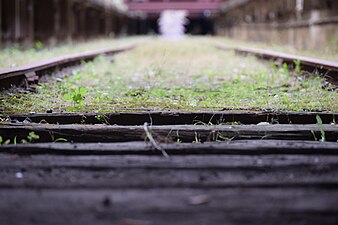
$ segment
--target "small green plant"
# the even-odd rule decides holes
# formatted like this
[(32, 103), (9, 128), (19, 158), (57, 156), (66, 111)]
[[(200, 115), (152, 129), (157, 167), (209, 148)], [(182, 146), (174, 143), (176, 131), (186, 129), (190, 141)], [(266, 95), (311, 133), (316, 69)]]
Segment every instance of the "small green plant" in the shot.
[(298, 60), (294, 60), (295, 67), (294, 71), (298, 74), (300, 74), (302, 70), (301, 67), (301, 60), (297, 59)]
[(54, 134), (50, 133), (51, 138), (53, 143), (60, 142), (68, 142), (68, 140), (64, 138), (57, 138), (56, 140)]
[(28, 141), (31, 143), (41, 138), (40, 137), (40, 136), (34, 133), (36, 132), (33, 131), (29, 133), (27, 137)]
[(102, 123), (109, 124), (108, 119), (109, 118), (105, 115), (104, 115), (99, 114), (95, 116), (96, 117), (94, 118)]
[(0, 146), (1, 144), (6, 145), (10, 144), (10, 139), (9, 139), (5, 141), (4, 140), (2, 136), (0, 136)]
[(274, 73), (277, 73), (278, 71), (276, 63), (272, 63), (272, 65), (271, 66)]
[(34, 46), (36, 50), (41, 50), (43, 47), (43, 45), (41, 41), (36, 41)]
[[(324, 126), (321, 118), (319, 115), (316, 115), (317, 125), (320, 130), (321, 137), (320, 141), (323, 142), (327, 141), (326, 140), (326, 135), (324, 130)], [(318, 142), (318, 139), (314, 131), (312, 130), (311, 132), (316, 142), (317, 140)]]
[(53, 141), (54, 143), (59, 142), (68, 142), (68, 140), (64, 138), (58, 138)]
[(321, 142), (325, 142), (326, 141), (326, 137), (323, 124), (321, 117), (318, 115), (316, 117), (318, 127), (319, 127), (321, 135), (321, 139), (320, 140)]
[[(33, 143), (35, 141), (40, 139), (40, 136), (38, 135), (33, 131), (31, 132), (27, 135), (27, 141), (26, 139), (22, 139), (21, 142), (23, 144)], [(16, 141), (16, 136), (15, 138), (15, 143)]]
[(283, 63), (282, 67), (279, 69), (279, 71), (281, 74), (285, 76), (289, 76), (290, 75), (289, 72), (288, 64), (287, 63)]
[(84, 106), (84, 101), (85, 97), (84, 96), (88, 91), (88, 89), (83, 87), (80, 87), (76, 89), (72, 89), (70, 93), (67, 93), (63, 96), (64, 100), (72, 100), (74, 105), (75, 106), (79, 106), (77, 105)]

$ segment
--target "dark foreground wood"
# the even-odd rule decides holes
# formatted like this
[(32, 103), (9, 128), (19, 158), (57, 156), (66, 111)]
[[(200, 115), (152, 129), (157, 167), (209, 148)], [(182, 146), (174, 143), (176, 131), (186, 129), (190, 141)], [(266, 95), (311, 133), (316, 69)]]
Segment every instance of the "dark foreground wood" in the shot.
[(338, 212), (337, 203), (338, 192), (334, 190), (319, 190), (310, 188), (305, 192), (298, 189), (272, 188), (263, 189), (255, 188), (230, 188), (228, 189), (150, 189), (144, 190), (140, 189), (96, 190), (31, 190), (25, 191), (18, 189), (14, 190), (6, 189), (2, 190), (0, 194), (1, 201), (0, 206), (2, 224), (42, 224), (46, 225), (53, 224), (83, 225), (102, 224), (141, 225), (185, 225), (260, 224), (298, 224), (317, 224), (326, 225), (337, 224), (337, 216)]
[[(338, 156), (290, 156), (286, 155), (264, 156), (227, 156), (221, 155), (205, 156), (173, 156), (169, 160), (159, 156), (108, 156), (100, 157), (94, 156), (70, 157), (60, 156), (33, 156), (29, 157), (1, 156), (0, 177), (0, 188), (69, 189), (113, 189), (130, 188), (141, 189), (164, 188), (221, 188), (234, 188), (238, 187), (253, 188), (309, 188), (325, 188), (330, 189), (338, 188)], [(19, 172), (22, 177), (17, 177)]]
[[(241, 141), (217, 142), (195, 143), (162, 143), (158, 145), (166, 151), (170, 155), (193, 155), (200, 154), (209, 155), (214, 154), (237, 155), (251, 155), (274, 154), (284, 154), (293, 155), (297, 154), (314, 155), (338, 155), (338, 143), (332, 142), (304, 141), (274, 140), (243, 140)], [(102, 143), (47, 143), (29, 144), (6, 145), (0, 146), (0, 151), (3, 152), (19, 154), (41, 154), (86, 155), (90, 154), (97, 155), (126, 155), (130, 154), (147, 155), (158, 155), (162, 153), (154, 147), (152, 143), (143, 141), (143, 142)]]
[[(309, 224), (338, 225), (338, 125), (296, 125), (288, 124), (268, 125), (264, 123), (260, 125), (173, 125), (155, 126), (69, 125), (35, 124), (26, 122), (13, 123), (1, 122), (0, 134), (5, 140), (9, 138), (18, 142), (26, 138), (33, 131), (40, 136), (36, 144), (0, 145), (0, 225), (38, 224), (51, 225), (57, 224), (84, 225), (98, 224), (135, 225), (169, 225), (278, 224)], [(58, 138), (66, 138), (69, 143), (51, 143)], [(327, 142), (314, 141), (324, 134)], [(145, 142), (145, 136), (155, 141)], [(170, 157), (162, 156), (164, 150)]]
[[(291, 140), (307, 140), (311, 141), (321, 138), (321, 131), (325, 132), (326, 141), (337, 142), (338, 136), (338, 125), (302, 125), (279, 124), (275, 125), (217, 125), (213, 126), (191, 125), (152, 126), (149, 128), (152, 132), (153, 137), (160, 142), (167, 141), (199, 142), (214, 141), (218, 141), (247, 139), (268, 139)], [(91, 125), (66, 125), (12, 124), (0, 125), (0, 134), (4, 139), (19, 140), (25, 139), (33, 131), (40, 136), (39, 142), (50, 142), (58, 138), (64, 138), (69, 141), (78, 142), (116, 142), (139, 141), (144, 141), (146, 136), (144, 126), (123, 126)]]
[(112, 125), (142, 125), (146, 122), (153, 125), (183, 125), (188, 124), (192, 125), (197, 124), (212, 124), (216, 125), (228, 123), (247, 124), (257, 124), (263, 122), (285, 124), (317, 124), (316, 116), (319, 116), (324, 124), (329, 124), (334, 122), (338, 117), (338, 113), (328, 112), (269, 112), (259, 111), (255, 112), (241, 111), (231, 111), (181, 112), (163, 111), (157, 112), (151, 111), (149, 112), (120, 112), (103, 114), (91, 113), (42, 113), (11, 115), (7, 116), (12, 120), (22, 122), (26, 120), (36, 123), (42, 122), (52, 124), (100, 124), (104, 123)]
[(338, 156), (294, 155), (270, 155), (256, 156), (202, 155), (172, 156), (169, 160), (159, 156), (142, 156), (138, 155), (118, 156), (72, 156), (42, 155), (24, 156), (0, 154), (0, 224), (77, 224), (87, 225), (92, 224), (151, 225), (176, 225), (262, 224), (338, 224)]

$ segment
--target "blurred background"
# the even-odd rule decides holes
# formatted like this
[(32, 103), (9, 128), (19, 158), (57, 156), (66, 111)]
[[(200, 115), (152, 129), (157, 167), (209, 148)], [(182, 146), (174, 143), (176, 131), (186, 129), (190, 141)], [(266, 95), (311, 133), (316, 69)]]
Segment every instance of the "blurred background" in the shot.
[(214, 35), (248, 41), (257, 41), (274, 44), (289, 45), (302, 50), (319, 50), (326, 48), (338, 49), (338, 0), (333, 0), (0, 0), (0, 44), (2, 48), (16, 42), (21, 46), (33, 46), (38, 42), (51, 45), (62, 42), (82, 41), (97, 38), (107, 37), (112, 38), (123, 37), (133, 35), (156, 35), (160, 33), (159, 21), (164, 12), (173, 11), (184, 12), (185, 18), (180, 22), (184, 29), (184, 33), (192, 35)]

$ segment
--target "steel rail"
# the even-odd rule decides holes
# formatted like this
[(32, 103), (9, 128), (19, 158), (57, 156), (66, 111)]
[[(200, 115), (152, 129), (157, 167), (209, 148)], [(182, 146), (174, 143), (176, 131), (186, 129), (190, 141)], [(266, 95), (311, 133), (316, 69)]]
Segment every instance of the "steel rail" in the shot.
[(15, 85), (20, 85), (25, 84), (29, 81), (34, 81), (38, 80), (40, 76), (42, 76), (47, 72), (53, 71), (57, 69), (64, 68), (73, 65), (79, 64), (84, 61), (89, 61), (95, 58), (100, 55), (108, 55), (120, 53), (125, 51), (130, 50), (136, 47), (136, 45), (130, 45), (126, 46), (117, 48), (109, 48), (97, 50), (74, 54), (62, 56), (26, 65), (14, 68), (0, 69), (0, 90), (9, 88)]
[(301, 63), (302, 70), (318, 74), (326, 78), (333, 83), (338, 84), (338, 62), (334, 62), (325, 60), (308, 57), (289, 54), (267, 50), (258, 49), (254, 48), (239, 47), (235, 47), (227, 46), (219, 43), (216, 47), (223, 50), (230, 50), (234, 51), (239, 54), (249, 55), (253, 55), (259, 58), (270, 60), (275, 60), (281, 63), (286, 63), (289, 65), (295, 66), (295, 61), (300, 61)]

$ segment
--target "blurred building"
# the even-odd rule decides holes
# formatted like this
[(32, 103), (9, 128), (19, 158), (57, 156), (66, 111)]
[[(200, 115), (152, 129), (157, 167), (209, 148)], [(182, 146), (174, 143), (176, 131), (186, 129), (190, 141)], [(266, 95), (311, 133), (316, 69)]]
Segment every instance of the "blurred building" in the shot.
[(240, 39), (254, 41), (260, 41), (274, 44), (291, 45), (301, 49), (313, 49), (334, 48), (338, 47), (338, 0), (243, 0), (230, 0), (222, 5), (222, 10), (218, 24), (218, 34)]
[(127, 33), (129, 28), (128, 26), (130, 17), (127, 12), (127, 8), (122, 1), (114, 0), (0, 0), (0, 43), (16, 42), (21, 43), (33, 43), (38, 40), (52, 42), (56, 40), (61, 40), (84, 39), (105, 36), (115, 36), (123, 33)]
[(158, 20), (160, 13), (166, 10), (183, 10), (187, 12), (187, 16), (189, 20), (186, 28), (188, 33), (199, 34), (210, 34), (214, 33), (214, 21), (218, 14), (221, 6), (226, 0), (125, 0), (125, 2), (128, 6), (129, 10), (135, 14), (141, 14), (145, 17), (143, 26), (146, 31), (142, 32), (153, 32), (158, 33)]

